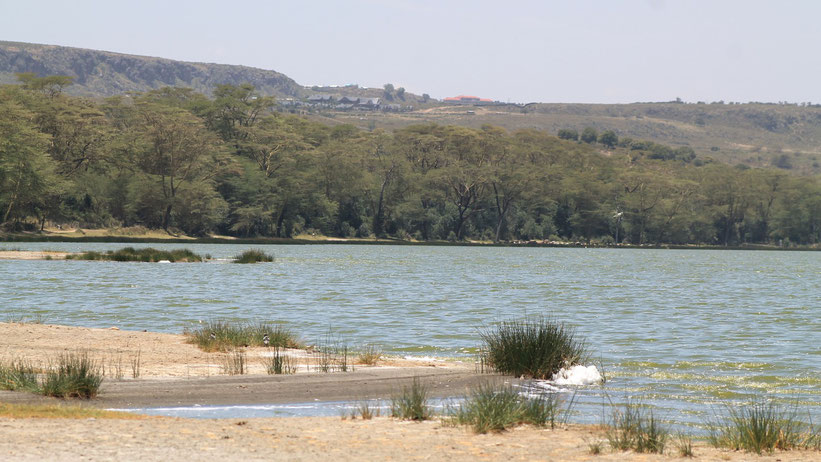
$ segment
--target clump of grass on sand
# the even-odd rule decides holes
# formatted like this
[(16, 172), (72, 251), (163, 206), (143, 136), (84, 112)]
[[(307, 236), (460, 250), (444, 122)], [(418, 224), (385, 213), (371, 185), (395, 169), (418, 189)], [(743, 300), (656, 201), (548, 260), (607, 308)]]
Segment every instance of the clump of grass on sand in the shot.
[(540, 379), (549, 379), (562, 368), (582, 363), (588, 358), (585, 343), (576, 338), (574, 330), (559, 322), (546, 318), (537, 318), (521, 321), (511, 321), (503, 322), (494, 327), (483, 330), (480, 334), (484, 344), (482, 349), (483, 353), (482, 363), (496, 371), (517, 376), (525, 376)]
[(269, 341), (268, 347), (291, 348), (301, 348), (301, 343), (289, 329), (280, 325), (267, 323), (238, 323), (218, 320), (209, 322), (193, 330), (188, 330), (184, 333), (188, 338), (188, 342), (196, 345), (205, 352), (224, 351), (234, 348), (256, 346), (265, 346), (264, 339), (267, 333)]
[(292, 374), (296, 372), (297, 366), (288, 355), (282, 354), (279, 347), (275, 347), (272, 355), (270, 356), (263, 357), (262, 362), (266, 370), (269, 375)]
[(152, 248), (146, 248), (136, 249), (131, 247), (127, 247), (116, 251), (99, 252), (93, 251), (86, 252), (74, 255), (67, 255), (65, 259), (86, 260), (103, 260), (123, 262), (157, 262), (161, 261), (178, 262), (199, 262), (203, 261), (202, 257), (187, 249), (177, 249), (169, 251), (159, 250)]
[(377, 364), (382, 357), (382, 353), (381, 349), (376, 346), (372, 345), (368, 345), (362, 352), (360, 352), (357, 358), (358, 363), (372, 366)]
[(37, 392), (39, 389), (39, 385), (37, 377), (37, 370), (29, 363), (23, 360), (12, 360), (10, 364), (0, 364), (0, 388), (13, 391), (17, 390)]
[(96, 396), (103, 381), (100, 365), (89, 357), (86, 352), (61, 354), (58, 359), (57, 364), (48, 370), (41, 386), (42, 393), (47, 396), (51, 396), (63, 398), (71, 397), (86, 398), (92, 398)]
[(391, 416), (399, 419), (420, 421), (430, 419), (434, 413), (428, 403), (428, 389), (419, 379), (415, 377), (410, 387), (404, 386), (402, 390), (401, 394), (395, 395), (391, 400)]
[(251, 249), (245, 251), (238, 255), (234, 257), (233, 263), (239, 263), (243, 264), (265, 262), (274, 262), (274, 256), (265, 253), (261, 250), (257, 249)]
[(614, 408), (612, 420), (607, 430), (607, 438), (611, 447), (616, 450), (633, 450), (637, 452), (656, 453), (663, 453), (665, 445), (669, 436), (669, 430), (649, 409), (649, 416), (645, 409), (640, 403), (632, 402), (628, 400), (621, 409)]
[(526, 398), (520, 395), (510, 386), (500, 386), (481, 385), (452, 413), (452, 423), (471, 426), (476, 433), (500, 432), (517, 425), (526, 424), (542, 427), (549, 425), (554, 428), (557, 414), (559, 407), (559, 402), (555, 395), (544, 395), (532, 398)]
[(742, 450), (759, 454), (777, 449), (783, 450), (802, 449), (821, 449), (821, 429), (800, 420), (794, 410), (787, 410), (774, 403), (759, 399), (751, 404), (739, 407), (727, 406), (727, 416), (710, 424), (710, 433), (708, 440), (714, 447)]

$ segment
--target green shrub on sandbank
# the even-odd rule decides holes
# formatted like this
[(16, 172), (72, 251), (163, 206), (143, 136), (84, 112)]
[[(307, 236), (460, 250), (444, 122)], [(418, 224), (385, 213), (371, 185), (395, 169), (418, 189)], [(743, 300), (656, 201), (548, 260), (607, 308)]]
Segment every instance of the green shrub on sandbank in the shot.
[(283, 348), (301, 348), (301, 343), (289, 329), (280, 325), (261, 322), (257, 323), (236, 323), (218, 320), (209, 322), (193, 330), (185, 330), (184, 335), (188, 337), (188, 342), (196, 345), (205, 352), (226, 351), (235, 348), (255, 346), (265, 346), (264, 339), (267, 334), (269, 342), (267, 346)]
[(653, 414), (652, 410), (645, 412), (645, 408), (640, 403), (632, 402), (628, 400), (621, 409), (615, 408), (613, 412), (612, 419), (606, 431), (607, 438), (611, 447), (616, 450), (626, 451), (631, 449), (640, 453), (663, 453), (665, 446), (670, 434), (669, 429)]
[(132, 247), (128, 247), (115, 251), (100, 252), (92, 251), (74, 255), (67, 255), (65, 259), (84, 260), (99, 260), (125, 262), (158, 262), (162, 261), (177, 262), (199, 262), (204, 261), (202, 257), (187, 249), (176, 249), (169, 251), (160, 250), (152, 248), (146, 248), (136, 249)]
[(274, 256), (265, 253), (261, 250), (257, 249), (251, 249), (245, 251), (238, 255), (234, 257), (233, 263), (246, 264), (264, 262), (274, 262)]
[(520, 424), (528, 424), (540, 427), (550, 426), (554, 428), (559, 406), (558, 398), (553, 394), (544, 395), (533, 398), (526, 398), (522, 396), (509, 386), (501, 386), (481, 385), (452, 413), (452, 423), (471, 426), (476, 433), (500, 432)]
[(563, 323), (546, 318), (538, 318), (521, 321), (506, 321), (499, 324), (494, 328), (488, 328), (479, 332), (484, 344), (482, 350), (480, 361), (497, 372), (518, 376), (532, 377), (538, 379), (549, 379), (562, 368), (580, 364), (587, 360), (588, 356), (585, 343), (577, 338), (573, 329), (568, 327)]

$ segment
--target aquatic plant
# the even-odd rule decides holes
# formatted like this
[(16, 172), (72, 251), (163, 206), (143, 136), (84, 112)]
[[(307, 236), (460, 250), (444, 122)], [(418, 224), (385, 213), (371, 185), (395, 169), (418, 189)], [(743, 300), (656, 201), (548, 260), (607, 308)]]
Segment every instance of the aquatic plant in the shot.
[[(196, 345), (205, 352), (226, 351), (231, 348), (255, 346), (262, 346), (286, 348), (300, 348), (301, 344), (294, 334), (287, 328), (282, 325), (262, 322), (254, 323), (240, 323), (221, 320), (213, 320), (201, 325), (193, 330), (187, 330), (183, 333), (188, 337), (188, 342)], [(268, 346), (263, 342), (267, 334)]]
[(520, 424), (529, 424), (542, 427), (548, 424), (554, 428), (559, 406), (558, 398), (554, 395), (541, 395), (537, 397), (526, 398), (522, 396), (509, 386), (480, 385), (456, 408), (452, 414), (453, 423), (460, 425), (470, 425), (476, 433), (499, 432)]
[(127, 247), (119, 250), (103, 252), (91, 251), (73, 255), (67, 255), (65, 259), (86, 260), (102, 260), (124, 262), (157, 262), (161, 261), (178, 262), (200, 262), (203, 260), (201, 256), (187, 249), (176, 249), (169, 251), (160, 250), (148, 247), (146, 248), (136, 249), (132, 247)]
[(432, 410), (428, 404), (428, 388), (420, 381), (418, 377), (414, 377), (411, 387), (403, 386), (401, 393), (391, 398), (391, 416), (405, 420), (413, 420), (418, 421), (430, 419), (433, 414)]
[(273, 355), (269, 356), (263, 357), (262, 361), (268, 375), (292, 374), (296, 372), (296, 366), (292, 364), (291, 357), (286, 355), (282, 354), (279, 347), (275, 347)]
[(251, 263), (268, 262), (274, 262), (274, 256), (265, 253), (261, 250), (257, 249), (251, 249), (245, 251), (238, 255), (234, 257), (233, 263), (247, 264)]
[(708, 441), (715, 447), (752, 452), (759, 454), (777, 449), (785, 450), (818, 448), (821, 433), (813, 425), (800, 420), (795, 409), (790, 410), (784, 409), (776, 403), (757, 398), (753, 403), (739, 407), (727, 406), (726, 416), (711, 423)]
[(681, 434), (681, 433), (677, 435), (675, 443), (678, 451), (679, 456), (684, 457), (694, 457), (693, 444), (691, 435)]
[(96, 396), (103, 381), (103, 375), (99, 364), (90, 358), (87, 352), (61, 354), (58, 358), (57, 364), (51, 367), (42, 383), (41, 390), (44, 395), (64, 398), (68, 397), (89, 398)]
[(494, 327), (479, 331), (484, 344), (482, 348), (483, 364), (499, 372), (519, 376), (526, 376), (541, 379), (549, 379), (562, 368), (582, 363), (588, 358), (585, 343), (576, 338), (574, 330), (562, 323), (544, 317), (520, 321), (510, 321), (502, 322)]

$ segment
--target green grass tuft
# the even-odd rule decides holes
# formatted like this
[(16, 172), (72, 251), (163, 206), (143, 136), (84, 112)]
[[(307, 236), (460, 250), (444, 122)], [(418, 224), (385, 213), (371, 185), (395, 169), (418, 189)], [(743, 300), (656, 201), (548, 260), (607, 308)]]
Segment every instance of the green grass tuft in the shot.
[(481, 385), (456, 409), (452, 416), (453, 423), (471, 426), (476, 433), (499, 432), (520, 424), (529, 424), (542, 427), (548, 424), (553, 428), (555, 424), (559, 403), (556, 395), (545, 395), (534, 398), (525, 398), (520, 395), (510, 386), (499, 386)]
[(614, 449), (623, 451), (632, 449), (637, 452), (658, 453), (663, 453), (669, 434), (669, 429), (658, 419), (654, 415), (651, 409), (648, 416), (640, 403), (632, 402), (628, 400), (621, 409), (614, 408), (612, 419), (607, 431), (607, 436), (610, 446)]
[(264, 322), (254, 323), (240, 323), (218, 320), (209, 322), (194, 330), (184, 332), (189, 342), (196, 345), (201, 349), (208, 352), (219, 351), (226, 351), (232, 348), (256, 346), (264, 346), (263, 339), (266, 333), (269, 338), (269, 347), (290, 348), (300, 348), (301, 344), (292, 332), (284, 326)]
[(549, 379), (562, 368), (582, 363), (587, 359), (586, 345), (576, 338), (574, 330), (561, 323), (545, 318), (538, 318), (530, 320), (502, 322), (494, 328), (489, 328), (480, 332), (483, 343), (483, 363), (501, 373), (543, 379)]
[(17, 390), (37, 392), (39, 388), (37, 377), (37, 370), (28, 362), (21, 360), (14, 360), (9, 364), (0, 364), (0, 389), (15, 391)]
[(413, 420), (418, 421), (427, 420), (431, 418), (433, 414), (432, 410), (428, 404), (428, 389), (419, 379), (415, 377), (410, 387), (404, 386), (401, 394), (394, 396), (391, 400), (391, 416), (405, 420)]
[(714, 447), (742, 450), (759, 454), (763, 452), (771, 452), (776, 449), (784, 450), (799, 449), (818, 449), (820, 435), (818, 430), (814, 426), (798, 419), (795, 410), (789, 411), (772, 402), (758, 400), (750, 404), (738, 408), (727, 406), (727, 416), (718, 422), (710, 424), (710, 433), (708, 440)]
[(238, 255), (234, 257), (233, 263), (247, 264), (251, 263), (268, 262), (274, 262), (274, 256), (265, 253), (261, 250), (257, 249), (250, 249), (252, 250), (247, 250)]
[(52, 367), (47, 373), (41, 387), (42, 393), (47, 396), (51, 396), (63, 398), (71, 397), (86, 398), (92, 398), (96, 396), (103, 381), (100, 365), (89, 357), (87, 353), (72, 353), (60, 355), (56, 366)]

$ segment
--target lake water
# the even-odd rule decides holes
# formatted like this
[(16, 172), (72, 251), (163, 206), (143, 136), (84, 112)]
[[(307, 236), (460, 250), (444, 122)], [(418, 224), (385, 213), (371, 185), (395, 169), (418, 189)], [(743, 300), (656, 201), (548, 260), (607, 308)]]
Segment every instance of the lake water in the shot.
[[(480, 343), (478, 329), (498, 321), (548, 314), (576, 328), (607, 375), (607, 386), (580, 389), (573, 408), (574, 420), (598, 422), (610, 401), (618, 403), (630, 396), (656, 408), (662, 416), (678, 423), (698, 424), (724, 403), (745, 401), (757, 396), (778, 399), (821, 422), (821, 252), (775, 252), (692, 250), (659, 250), (320, 245), (303, 246), (254, 246), (276, 256), (273, 264), (235, 265), (219, 261), (194, 264), (159, 264), (69, 261), (0, 261), (0, 318), (39, 313), (50, 323), (179, 333), (199, 322), (213, 319), (278, 321), (285, 323), (309, 343), (322, 342), (329, 332), (352, 347), (376, 343), (388, 354), (471, 358)], [(81, 251), (119, 249), (123, 244), (0, 243), (3, 249)], [(197, 253), (227, 260), (247, 247), (230, 245), (184, 245)], [(158, 248), (179, 248), (183, 245), (151, 245)]]

